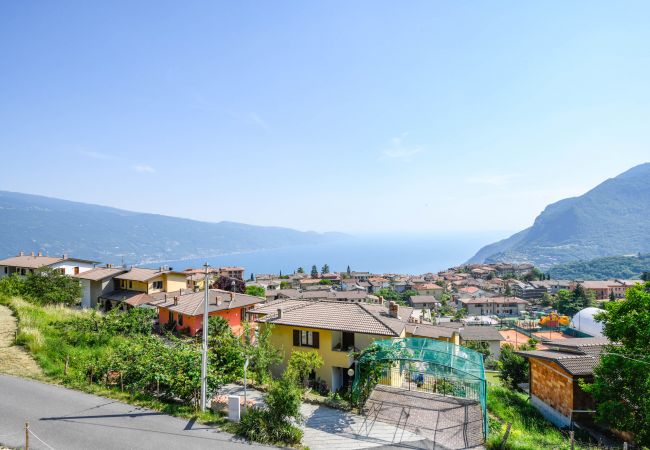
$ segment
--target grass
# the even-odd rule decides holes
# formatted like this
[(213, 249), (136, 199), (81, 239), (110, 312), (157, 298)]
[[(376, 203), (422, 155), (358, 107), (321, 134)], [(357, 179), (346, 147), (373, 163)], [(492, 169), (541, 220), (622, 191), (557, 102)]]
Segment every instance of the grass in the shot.
[[(485, 446), (489, 449), (499, 449), (508, 423), (512, 423), (510, 434), (505, 449), (518, 450), (527, 450), (550, 449), (567, 450), (571, 449), (570, 441), (565, 434), (546, 420), (528, 400), (525, 394), (500, 386), (489, 386), (488, 391), (489, 437)], [(583, 449), (598, 448), (597, 446), (576, 443), (575, 449)], [(584, 437), (578, 435), (576, 439)]]
[[(125, 337), (113, 336), (108, 341), (89, 343), (84, 342), (72, 346), (65, 337), (65, 332), (57, 325), (76, 316), (90, 315), (90, 311), (76, 310), (62, 306), (45, 306), (37, 305), (16, 297), (10, 298), (0, 295), (0, 304), (10, 308), (18, 320), (18, 329), (17, 342), (28, 350), (42, 369), (42, 374), (31, 377), (44, 381), (62, 385), (89, 393), (106, 397), (158, 411), (171, 415), (184, 418), (195, 418), (199, 422), (214, 425), (223, 425), (227, 419), (210, 411), (203, 413), (197, 411), (189, 405), (161, 400), (152, 395), (133, 392), (121, 391), (118, 387), (112, 388), (90, 382), (86, 369), (89, 361), (96, 360)], [(66, 358), (69, 366), (66, 371)]]

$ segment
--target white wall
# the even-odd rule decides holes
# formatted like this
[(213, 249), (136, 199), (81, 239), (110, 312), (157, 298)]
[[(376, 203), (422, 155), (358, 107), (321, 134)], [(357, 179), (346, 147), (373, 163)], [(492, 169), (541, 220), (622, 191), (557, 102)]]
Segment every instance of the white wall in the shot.
[(94, 268), (93, 264), (76, 261), (63, 261), (58, 263), (52, 264), (50, 267), (58, 269), (64, 269), (66, 275), (74, 275), (74, 268), (79, 266), (79, 273), (85, 272)]

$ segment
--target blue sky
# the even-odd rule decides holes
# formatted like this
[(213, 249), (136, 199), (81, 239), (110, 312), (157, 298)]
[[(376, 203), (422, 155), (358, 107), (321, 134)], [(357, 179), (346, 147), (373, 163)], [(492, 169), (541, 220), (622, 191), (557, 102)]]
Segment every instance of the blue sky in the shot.
[(37, 2), (0, 2), (0, 123), (1, 189), (45, 195), (142, 211), (214, 221), (228, 220), (322, 231), (335, 230), (356, 233), (516, 230), (529, 225), (548, 203), (583, 193), (600, 182), (650, 158), (650, 35), (648, 2), (545, 1), (301, 2), (165, 2), (161, 1)]

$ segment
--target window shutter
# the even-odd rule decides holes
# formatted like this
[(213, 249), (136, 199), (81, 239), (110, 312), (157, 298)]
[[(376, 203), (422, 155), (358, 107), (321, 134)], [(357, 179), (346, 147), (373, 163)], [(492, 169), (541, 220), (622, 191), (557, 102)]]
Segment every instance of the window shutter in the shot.
[(319, 332), (313, 332), (313, 348), (319, 349)]
[(298, 330), (293, 330), (293, 345), (296, 346), (300, 346), (300, 331)]

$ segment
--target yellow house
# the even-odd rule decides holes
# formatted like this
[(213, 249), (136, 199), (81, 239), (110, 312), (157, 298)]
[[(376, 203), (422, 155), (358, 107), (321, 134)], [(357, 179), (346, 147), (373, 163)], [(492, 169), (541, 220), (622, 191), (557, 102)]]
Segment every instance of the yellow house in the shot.
[(113, 278), (114, 286), (114, 291), (99, 297), (100, 302), (104, 309), (108, 310), (118, 306), (123, 308), (139, 306), (143, 304), (152, 302), (154, 299), (153, 295), (162, 293), (178, 291), (180, 292), (187, 288), (187, 274), (182, 272), (177, 272), (163, 268), (158, 269), (136, 268), (131, 268), (130, 270)]
[[(273, 301), (249, 311), (262, 327), (273, 323), (271, 338), (272, 344), (283, 352), (283, 362), (273, 370), (275, 376), (280, 376), (287, 366), (292, 351), (317, 351), (325, 362), (314, 374), (315, 378), (322, 380), (331, 391), (335, 391), (349, 383), (348, 369), (353, 367), (354, 363), (352, 352), (363, 350), (378, 340), (412, 336), (417, 330), (409, 320), (412, 309), (398, 306), (391, 302), (390, 306), (332, 301), (296, 300), (289, 299)], [(449, 328), (427, 326), (427, 333), (435, 339), (458, 342), (458, 332)]]
[(125, 273), (115, 277), (116, 283), (116, 289), (120, 289), (143, 292), (147, 294), (152, 294), (160, 292), (170, 292), (178, 290), (185, 289), (187, 285), (187, 274), (163, 269), (133, 268)]

